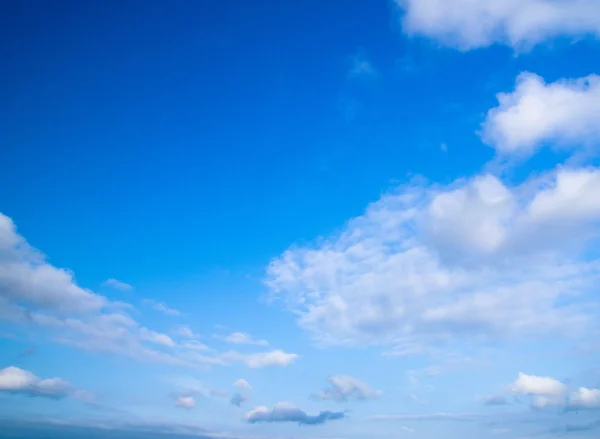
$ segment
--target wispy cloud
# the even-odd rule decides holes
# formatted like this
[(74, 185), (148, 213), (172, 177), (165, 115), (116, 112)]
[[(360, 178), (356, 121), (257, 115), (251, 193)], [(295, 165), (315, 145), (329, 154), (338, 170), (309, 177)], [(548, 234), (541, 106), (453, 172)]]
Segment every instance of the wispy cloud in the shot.
[(258, 339), (259, 340), (254, 339), (248, 334), (241, 332), (236, 332), (226, 335), (214, 334), (213, 337), (231, 344), (250, 345), (262, 346), (266, 346), (269, 344), (266, 340)]
[(383, 393), (382, 391), (373, 389), (367, 384), (351, 376), (345, 375), (334, 375), (327, 378), (331, 386), (318, 392), (313, 395), (316, 399), (330, 400), (338, 402), (345, 402), (352, 399), (361, 400), (375, 399), (380, 397)]
[(105, 286), (110, 287), (117, 290), (125, 292), (128, 292), (133, 290), (133, 286), (131, 285), (113, 278), (111, 278), (107, 280), (101, 285)]

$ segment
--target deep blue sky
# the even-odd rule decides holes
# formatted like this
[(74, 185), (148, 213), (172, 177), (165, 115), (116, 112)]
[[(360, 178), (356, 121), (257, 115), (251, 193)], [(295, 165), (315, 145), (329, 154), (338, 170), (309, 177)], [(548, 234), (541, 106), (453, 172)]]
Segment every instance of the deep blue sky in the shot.
[[(269, 340), (271, 346), (302, 355), (295, 373), (248, 371), (249, 381), (263, 384), (265, 397), (254, 396), (251, 405), (270, 405), (285, 399), (274, 386), (291, 381), (289, 399), (297, 398), (333, 373), (358, 375), (392, 396), (367, 414), (393, 411), (394, 404), (409, 412), (405, 370), (427, 367), (431, 358), (406, 359), (399, 365), (372, 348), (321, 350), (313, 345), (313, 329), (301, 331), (293, 315), (262, 301), (270, 287), (261, 283), (267, 266), (287, 249), (321, 248), (320, 236), (337, 243), (337, 232), (383, 194), (418, 177), (430, 181), (421, 185), (444, 191), (490, 168), (510, 190), (531, 177), (557, 168), (572, 152), (543, 150), (520, 165), (496, 171), (494, 145), (484, 145), (480, 136), (487, 112), (498, 104), (496, 93), (513, 91), (519, 72), (534, 72), (549, 84), (562, 78), (580, 78), (599, 71), (600, 48), (597, 39), (560, 31), (523, 52), (502, 40), (468, 50), (457, 48), (431, 30), (408, 35), (400, 24), (405, 11), (389, 0), (221, 1), (2, 1), (0, 16), (0, 212), (13, 220), (19, 234), (48, 257), (49, 264), (70, 270), (81, 287), (137, 307), (129, 313), (150, 328), (175, 337), (173, 316), (144, 316), (159, 301), (181, 311), (178, 324), (193, 325), (209, 346), (216, 323)], [(1, 324), (7, 349), (0, 368), (15, 364), (42, 377), (58, 376), (91, 390), (104, 389), (121, 411), (132, 409), (148, 393), (148, 404), (135, 413), (138, 418), (162, 413), (157, 401), (168, 400), (171, 420), (184, 418), (168, 399), (170, 383), (152, 389), (145, 384), (163, 375), (176, 376), (167, 366), (149, 366), (139, 372), (135, 363), (101, 359), (60, 344), (45, 343), (33, 330), (17, 329)], [(538, 363), (525, 357), (514, 371), (512, 356), (497, 360), (494, 382), (512, 381), (527, 364), (530, 375), (557, 373), (561, 380), (590, 363), (586, 357), (533, 371)], [(471, 378), (467, 374), (435, 386), (442, 397), (426, 396), (430, 410), (445, 411), (456, 386)], [(64, 410), (37, 398), (23, 397), (22, 413), (60, 414)], [(225, 386), (247, 372), (238, 364), (232, 371), (200, 377), (205, 386)], [(473, 356), (499, 346), (487, 338), (481, 350), (449, 335), (454, 349)], [(113, 291), (101, 284), (111, 277), (134, 286), (129, 293)], [(471, 393), (452, 404), (457, 409), (473, 410)], [(37, 350), (27, 360), (17, 354), (32, 345)], [(547, 337), (536, 345), (541, 350), (554, 346)], [(86, 365), (104, 377), (97, 381), (87, 374)], [(214, 415), (226, 426), (230, 412)], [(528, 349), (518, 345), (510, 355), (522, 355)], [(306, 409), (324, 409), (310, 399)], [(371, 428), (362, 423), (353, 437)], [(0, 300), (6, 287), (0, 275)], [(283, 428), (266, 433), (292, 434)], [(489, 382), (482, 375), (474, 386)]]

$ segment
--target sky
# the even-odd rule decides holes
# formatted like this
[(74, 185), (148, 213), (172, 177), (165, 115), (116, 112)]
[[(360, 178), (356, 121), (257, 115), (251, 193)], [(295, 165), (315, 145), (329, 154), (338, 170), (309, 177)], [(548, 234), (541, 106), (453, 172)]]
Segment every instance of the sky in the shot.
[(598, 437), (600, 433), (600, 50), (600, 0), (383, 0), (275, 1), (22, 1), (4, 1), (0, 7), (0, 330), (0, 438), (217, 439), (413, 439)]

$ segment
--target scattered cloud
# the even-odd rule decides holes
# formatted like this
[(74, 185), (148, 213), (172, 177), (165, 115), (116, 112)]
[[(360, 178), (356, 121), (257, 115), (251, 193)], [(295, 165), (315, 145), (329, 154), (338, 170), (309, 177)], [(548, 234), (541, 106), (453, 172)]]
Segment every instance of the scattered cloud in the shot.
[(128, 292), (133, 290), (133, 286), (131, 285), (113, 278), (111, 278), (107, 280), (101, 285), (105, 286), (110, 287), (117, 290), (125, 292)]
[(526, 50), (559, 37), (566, 37), (574, 40), (589, 35), (600, 37), (600, 4), (594, 0), (394, 0), (399, 8), (404, 11), (402, 18), (402, 28), (407, 34), (423, 36), (433, 39), (442, 44), (465, 51), (497, 44), (503, 44), (518, 50)]
[(196, 340), (191, 340), (183, 342), (179, 345), (186, 349), (197, 351), (210, 351), (211, 349), (206, 345)]
[(179, 310), (172, 308), (168, 307), (165, 303), (161, 302), (157, 302), (152, 299), (147, 299), (143, 301), (145, 302), (152, 305), (153, 309), (161, 312), (165, 314), (165, 315), (174, 316), (180, 316), (181, 314)]
[(253, 339), (250, 335), (242, 332), (235, 332), (228, 335), (223, 335), (215, 334), (214, 337), (215, 338), (222, 340), (228, 343), (235, 344), (246, 345), (267, 346), (268, 342), (265, 340), (257, 340)]
[(306, 425), (313, 425), (322, 424), (328, 421), (342, 419), (346, 415), (342, 412), (321, 411), (318, 415), (309, 415), (305, 412), (294, 405), (289, 403), (278, 403), (271, 409), (265, 406), (259, 406), (247, 412), (245, 418), (248, 423), (268, 423), (291, 422)]
[(252, 390), (252, 388), (246, 379), (237, 379), (233, 384), (233, 386), (237, 389), (241, 391), (248, 391)]
[(200, 335), (196, 333), (191, 329), (189, 325), (180, 325), (173, 330), (173, 334), (186, 338), (200, 338)]
[(239, 407), (245, 402), (249, 400), (249, 398), (238, 393), (235, 393), (230, 400), (230, 402), (231, 404), (236, 406)]
[(140, 339), (142, 340), (161, 345), (171, 347), (175, 346), (175, 343), (169, 336), (149, 330), (143, 327), (140, 330)]
[(193, 396), (179, 396), (174, 404), (178, 407), (179, 407), (187, 409), (191, 409), (195, 408), (196, 404), (195, 400)]
[(379, 390), (374, 390), (367, 384), (351, 376), (345, 375), (335, 375), (328, 378), (330, 385), (331, 386), (316, 393), (314, 397), (325, 400), (330, 400), (338, 402), (345, 402), (352, 399), (363, 400), (379, 398), (383, 392)]
[(433, 185), (417, 180), (397, 188), (369, 206), (364, 214), (349, 221), (341, 232), (307, 246), (293, 246), (268, 264), (264, 281), (270, 292), (270, 299), (281, 303), (298, 316), (300, 326), (308, 331), (322, 344), (362, 345), (386, 344), (405, 354), (422, 353), (443, 345), (448, 341), (522, 340), (554, 334), (561, 337), (580, 337), (594, 320), (592, 296), (600, 276), (600, 260), (580, 258), (600, 234), (600, 168), (571, 169), (562, 167), (511, 186), (488, 174), (459, 180), (447, 186)]
[(70, 395), (74, 390), (72, 386), (66, 381), (59, 378), (41, 379), (30, 372), (13, 366), (11, 366), (0, 370), (0, 392), (14, 393), (37, 397), (44, 397), (54, 399), (61, 399)]
[(566, 149), (597, 147), (600, 136), (600, 127), (597, 122), (600, 117), (600, 76), (592, 75), (577, 79), (563, 79), (547, 84), (540, 76), (530, 73), (522, 73), (517, 78), (515, 90), (509, 93), (501, 93), (497, 95), (499, 105), (488, 112), (483, 125), (482, 138), (488, 144), (494, 147), (499, 154), (510, 155), (529, 156), (550, 141), (554, 147)]

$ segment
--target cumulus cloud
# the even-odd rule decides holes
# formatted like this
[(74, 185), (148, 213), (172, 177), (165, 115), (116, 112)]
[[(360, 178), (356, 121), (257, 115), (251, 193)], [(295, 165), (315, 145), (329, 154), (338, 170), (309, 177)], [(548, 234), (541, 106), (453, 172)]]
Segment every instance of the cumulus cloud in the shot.
[(270, 292), (271, 300), (279, 302), (299, 316), (299, 324), (322, 343), (352, 345), (389, 344), (404, 355), (420, 353), (451, 340), (502, 340), (538, 337), (546, 335), (580, 336), (595, 318), (590, 308), (586, 309), (600, 276), (600, 259), (583, 259), (584, 252), (598, 239), (600, 228), (600, 168), (573, 169), (559, 168), (516, 185), (508, 185), (495, 176), (485, 174), (457, 181), (447, 186), (431, 185), (418, 181), (400, 187), (369, 206), (364, 214), (349, 221), (339, 233), (307, 246), (293, 246), (269, 263), (264, 281)]
[(182, 408), (189, 409), (195, 408), (196, 404), (195, 400), (193, 396), (179, 396), (176, 400), (175, 405)]
[(589, 35), (600, 37), (600, 4), (595, 0), (396, 0), (396, 4), (403, 10), (402, 23), (404, 31), (410, 35), (419, 35), (434, 39), (442, 44), (463, 50), (468, 50), (498, 44), (508, 45), (518, 50), (526, 50), (536, 45), (560, 37), (575, 39)]
[(316, 415), (309, 415), (305, 412), (294, 405), (289, 403), (278, 403), (271, 409), (265, 406), (259, 406), (247, 412), (245, 418), (248, 423), (258, 423), (293, 422), (305, 425), (313, 425), (322, 424), (328, 421), (342, 419), (346, 415), (342, 412), (323, 411)]
[(265, 340), (257, 340), (253, 339), (250, 335), (242, 332), (235, 332), (228, 335), (214, 335), (214, 337), (222, 340), (228, 343), (235, 344), (246, 345), (267, 346), (268, 342)]
[(25, 239), (17, 233), (16, 226), (10, 218), (0, 213), (0, 299), (5, 310), (10, 306), (16, 310), (18, 306), (25, 305), (41, 310), (48, 310), (65, 314), (70, 313), (80, 313), (100, 310), (109, 303), (105, 298), (77, 285), (74, 278), (73, 274), (66, 270), (54, 267), (45, 261), (45, 256), (35, 249), (29, 246)]
[(246, 379), (237, 379), (233, 384), (233, 386), (237, 389), (241, 391), (250, 391), (252, 388)]
[(519, 377), (511, 386), (512, 391), (517, 394), (527, 395), (531, 397), (531, 402), (533, 408), (540, 409), (564, 405), (564, 397), (567, 390), (567, 386), (558, 380), (548, 377), (541, 377), (519, 373)]
[(581, 387), (579, 389), (571, 393), (568, 399), (568, 407), (572, 409), (600, 409), (600, 389), (592, 389)]
[(567, 149), (597, 147), (600, 136), (600, 76), (592, 75), (577, 79), (564, 79), (548, 84), (540, 77), (531, 73), (521, 73), (517, 79), (514, 92), (497, 94), (499, 105), (489, 111), (483, 125), (482, 136), (484, 141), (495, 148), (498, 154), (528, 156), (547, 143), (551, 141), (553, 146)]
[(0, 392), (17, 393), (32, 396), (60, 399), (69, 396), (74, 390), (72, 386), (66, 381), (59, 378), (41, 379), (30, 372), (13, 366), (11, 366), (0, 370)]
[(325, 400), (330, 400), (338, 402), (344, 402), (352, 399), (363, 400), (379, 398), (382, 394), (381, 391), (372, 389), (369, 385), (351, 376), (345, 375), (335, 375), (328, 378), (330, 385), (331, 386), (316, 393), (314, 397)]
[(126, 283), (113, 278), (109, 279), (102, 284), (105, 286), (107, 286), (115, 289), (120, 291), (127, 292), (133, 290), (133, 286), (130, 285)]

